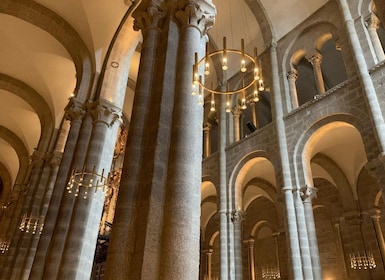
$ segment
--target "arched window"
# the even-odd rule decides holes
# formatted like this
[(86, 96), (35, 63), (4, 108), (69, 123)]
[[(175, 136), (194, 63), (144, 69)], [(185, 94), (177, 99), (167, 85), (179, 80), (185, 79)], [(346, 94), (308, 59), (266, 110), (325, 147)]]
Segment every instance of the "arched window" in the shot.
[(326, 91), (331, 88), (339, 84), (347, 79), (346, 69), (340, 51), (337, 50), (335, 45), (332, 40), (328, 40), (323, 46), (321, 50), (322, 57), (323, 57), (322, 61), (321, 66), (324, 82), (325, 89)]
[(297, 82), (297, 91), (298, 105), (300, 106), (305, 103), (313, 99), (316, 94), (317, 96), (317, 89), (314, 76), (312, 64), (304, 57), (299, 61), (299, 62), (297, 66), (298, 75)]

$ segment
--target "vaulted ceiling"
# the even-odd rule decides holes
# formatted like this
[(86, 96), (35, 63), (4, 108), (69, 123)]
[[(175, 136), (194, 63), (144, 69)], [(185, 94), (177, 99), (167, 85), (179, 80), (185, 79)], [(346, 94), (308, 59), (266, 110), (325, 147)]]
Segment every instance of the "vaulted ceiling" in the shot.
[[(77, 80), (93, 72), (100, 73), (112, 39), (122, 19), (132, 3), (127, 0), (106, 1), (102, 0), (66, 0), (62, 1), (52, 0), (2, 0), (0, 4), (0, 152), (0, 176), (4, 177), (6, 171), (14, 184), (23, 154), (31, 155), (39, 145), (48, 145), (47, 140), (41, 139), (44, 130), (49, 132), (60, 127), (64, 109), (77, 84)], [(236, 46), (241, 38), (245, 38), (248, 51), (256, 46), (263, 51), (266, 38), (274, 37), (276, 41), (328, 1), (325, 0), (212, 0), (217, 8), (216, 22), (210, 33), (210, 38), (214, 44), (219, 45), (223, 36), (229, 37), (229, 47)], [(131, 66), (130, 79), (135, 82), (138, 59)], [(261, 30), (265, 30), (267, 24), (273, 30), (273, 34), (262, 34)], [(85, 58), (89, 59), (88, 64), (78, 62)]]

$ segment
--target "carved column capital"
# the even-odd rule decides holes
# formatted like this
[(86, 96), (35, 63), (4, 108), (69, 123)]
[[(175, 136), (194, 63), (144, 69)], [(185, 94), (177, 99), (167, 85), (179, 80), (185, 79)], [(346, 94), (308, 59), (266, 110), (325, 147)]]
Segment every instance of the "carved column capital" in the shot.
[(301, 187), (299, 191), (300, 191), (300, 193), (301, 197), (304, 202), (310, 202), (312, 199), (317, 197), (316, 194), (318, 190), (317, 188), (310, 186), (304, 185), (306, 186)]
[(243, 111), (242, 110), (239, 106), (235, 106), (232, 110), (231, 113), (232, 111), (233, 116), (238, 117), (242, 114)]
[(233, 210), (231, 214), (231, 221), (234, 223), (240, 223), (244, 221), (244, 212), (237, 210)]
[(323, 56), (319, 53), (317, 53), (319, 52), (315, 53), (309, 57), (307, 58), (310, 63), (315, 66), (319, 66), (321, 64)]
[(98, 100), (98, 101), (90, 104), (89, 109), (90, 112), (94, 123), (100, 122), (105, 124), (109, 127), (113, 125), (116, 121), (121, 119), (121, 110), (113, 105), (104, 100)]
[(213, 126), (209, 123), (205, 123), (203, 129), (204, 132), (207, 133), (210, 131)]
[(288, 74), (286, 75), (288, 80), (295, 81), (298, 79), (298, 71), (296, 69), (292, 69), (286, 73)]
[(244, 242), (245, 244), (246, 242), (249, 248), (254, 248), (255, 244), (255, 240), (254, 238), (250, 238), (246, 240)]
[(366, 18), (365, 24), (367, 28), (372, 28), (377, 30), (379, 27), (381, 22), (377, 16), (373, 13), (369, 13), (371, 14)]
[(207, 31), (212, 27), (215, 20), (216, 11), (215, 6), (211, 3), (204, 1), (200, 1), (186, 0), (180, 2), (178, 9), (175, 14), (175, 16), (183, 28), (190, 27), (195, 27), (200, 31), (202, 36), (207, 34)]
[(132, 15), (134, 19), (134, 25), (133, 27), (135, 31), (143, 30), (141, 31), (144, 32), (149, 29), (160, 29), (164, 19), (166, 17), (167, 13), (161, 6), (160, 4), (156, 3), (156, 1), (152, 1), (148, 4), (148, 2), (143, 1), (133, 13)]
[(81, 121), (83, 118), (85, 114), (85, 112), (84, 105), (74, 97), (72, 98), (71, 98), (65, 109), (65, 113), (64, 118), (72, 123), (72, 122)]

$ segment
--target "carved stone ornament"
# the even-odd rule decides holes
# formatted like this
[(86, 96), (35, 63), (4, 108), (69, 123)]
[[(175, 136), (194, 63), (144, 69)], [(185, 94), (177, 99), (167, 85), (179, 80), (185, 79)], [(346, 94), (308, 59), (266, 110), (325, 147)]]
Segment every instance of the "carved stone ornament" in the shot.
[(205, 35), (209, 29), (213, 26), (215, 19), (216, 11), (215, 6), (205, 1), (194, 1), (188, 0), (190, 1), (181, 1), (181, 3), (178, 10), (176, 11), (175, 16), (183, 28), (190, 26), (195, 27), (199, 29), (202, 35)]
[(70, 121), (71, 122), (77, 121), (81, 121), (83, 118), (85, 114), (85, 110), (83, 104), (80, 102), (74, 97), (70, 99), (65, 109), (65, 116), (64, 114), (65, 119)]
[(304, 187), (301, 187), (300, 192), (301, 197), (303, 201), (312, 200), (314, 198), (316, 198), (316, 194), (318, 189), (314, 187), (305, 185)]
[(108, 126), (112, 126), (116, 121), (121, 119), (121, 111), (112, 104), (111, 104), (104, 100), (98, 100), (97, 102), (91, 103), (89, 109), (94, 123), (99, 122), (105, 123)]
[(163, 21), (167, 13), (162, 9), (161, 5), (152, 0), (149, 4), (145, 1), (142, 2), (138, 7), (133, 13), (134, 21), (134, 25), (133, 27), (136, 32), (140, 30), (145, 31), (148, 29), (160, 29)]

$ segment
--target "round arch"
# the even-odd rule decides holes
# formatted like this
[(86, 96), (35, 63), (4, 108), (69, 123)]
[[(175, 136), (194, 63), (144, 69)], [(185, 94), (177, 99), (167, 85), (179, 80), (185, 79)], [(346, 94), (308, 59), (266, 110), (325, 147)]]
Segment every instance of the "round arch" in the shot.
[(34, 1), (20, 0), (15, 0), (11, 1), (0, 1), (0, 13), (11, 15), (28, 22), (46, 31), (59, 41), (66, 49), (72, 58), (75, 64), (77, 81), (75, 91), (78, 99), (84, 102), (90, 95), (94, 78), (95, 70), (95, 62), (84, 42), (71, 25), (58, 15), (50, 10)]
[(21, 98), (31, 106), (36, 114), (37, 114), (40, 121), (41, 129), (40, 141), (39, 141), (37, 150), (45, 152), (48, 149), (53, 131), (54, 127), (54, 119), (48, 105), (42, 97), (32, 88), (26, 84), (18, 80), (4, 74), (0, 74), (0, 89), (4, 89), (17, 96)]
[(235, 166), (229, 180), (230, 200), (233, 205), (233, 209), (244, 210), (243, 199), (243, 191), (249, 181), (253, 178), (258, 177), (264, 179), (272, 185), (276, 187), (275, 173), (274, 166), (271, 161), (266, 152), (259, 150), (250, 153), (244, 156)]

